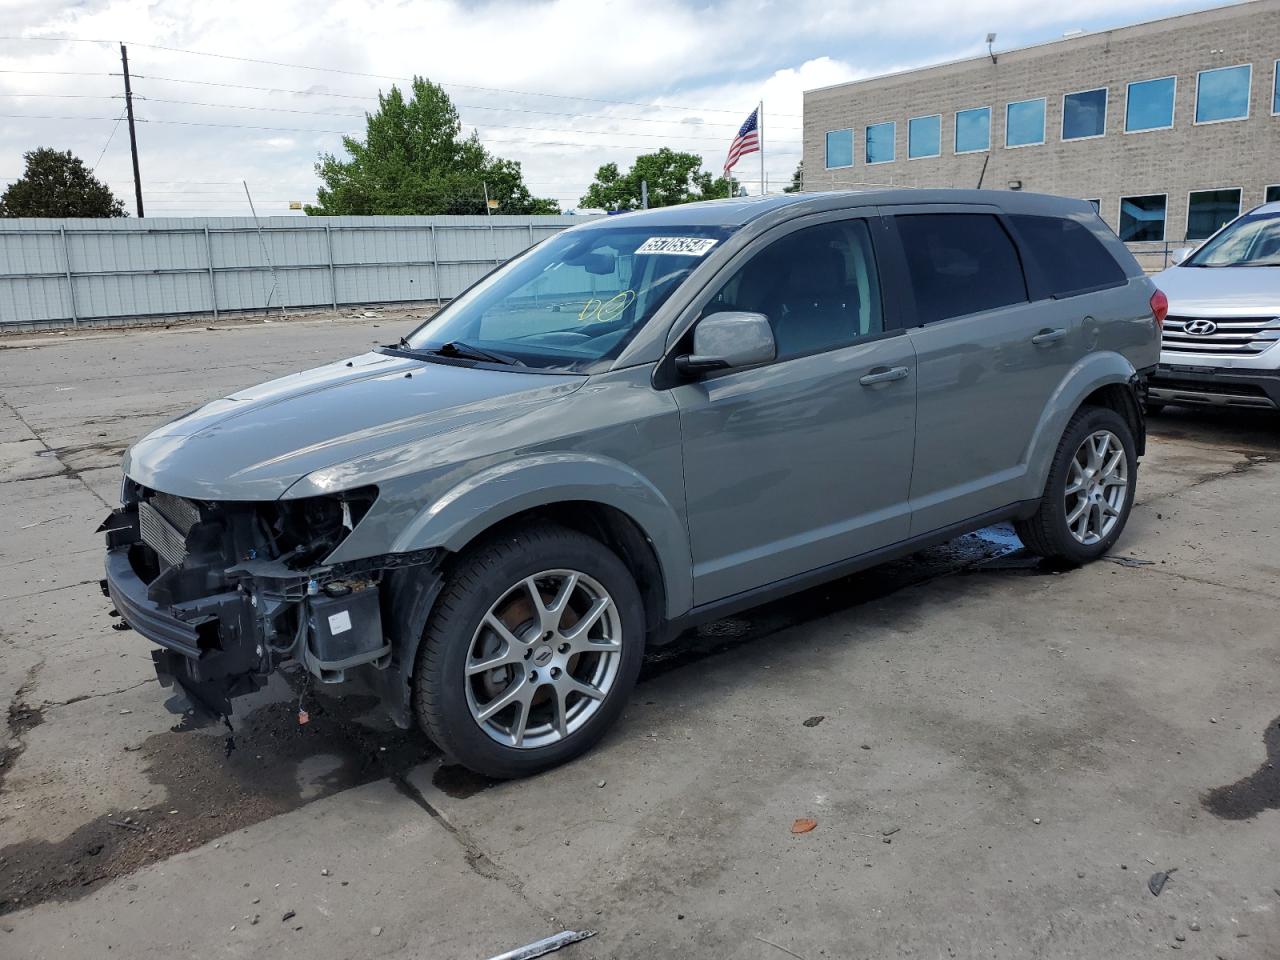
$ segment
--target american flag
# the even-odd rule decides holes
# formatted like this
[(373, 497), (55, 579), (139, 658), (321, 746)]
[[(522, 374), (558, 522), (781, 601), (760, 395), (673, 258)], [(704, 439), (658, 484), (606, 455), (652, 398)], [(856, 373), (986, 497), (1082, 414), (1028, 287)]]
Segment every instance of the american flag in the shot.
[(760, 143), (758, 121), (759, 106), (756, 108), (742, 125), (730, 146), (724, 167), (724, 174), (727, 176), (736, 163), (743, 155), (760, 151)]

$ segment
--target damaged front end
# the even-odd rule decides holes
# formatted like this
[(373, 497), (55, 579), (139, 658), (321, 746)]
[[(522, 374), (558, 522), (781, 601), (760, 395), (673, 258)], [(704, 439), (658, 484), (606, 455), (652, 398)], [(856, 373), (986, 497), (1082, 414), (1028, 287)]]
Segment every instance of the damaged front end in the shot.
[(439, 551), (427, 550), (334, 564), (324, 563), (372, 506), (378, 493), (372, 486), (330, 496), (258, 502), (213, 502), (189, 499), (151, 490), (126, 479), (121, 506), (100, 526), (107, 540), (106, 575), (101, 587), (125, 623), (161, 647), (152, 654), (162, 684), (178, 683), (193, 701), (219, 716), (231, 714), (231, 699), (258, 690), (281, 664), (297, 664), (322, 683), (340, 683), (359, 672), (381, 696), (399, 726), (411, 724), (409, 677), (425, 617), (438, 586)]

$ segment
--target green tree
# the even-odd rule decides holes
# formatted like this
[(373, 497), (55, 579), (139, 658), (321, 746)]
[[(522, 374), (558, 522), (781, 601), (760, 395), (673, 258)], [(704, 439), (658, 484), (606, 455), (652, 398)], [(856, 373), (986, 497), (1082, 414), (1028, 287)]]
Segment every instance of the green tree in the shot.
[(790, 185), (784, 188), (784, 193), (794, 193), (803, 191), (803, 161), (800, 161), (793, 175)]
[(663, 147), (654, 153), (638, 156), (627, 173), (621, 173), (615, 163), (607, 163), (599, 168), (591, 185), (581, 200), (581, 206), (609, 210), (640, 209), (642, 201), (641, 182), (647, 182), (649, 207), (653, 208), (726, 197), (738, 192), (738, 183), (722, 176), (716, 177), (701, 168), (702, 160), (698, 154), (679, 152)]
[(318, 203), (304, 208), (311, 215), (388, 215), (485, 214), (485, 186), (491, 199), (497, 201), (496, 212), (506, 214), (540, 214), (560, 212), (555, 201), (533, 197), (524, 183), (520, 163), (489, 155), (475, 132), (464, 138), (458, 112), (441, 86), (415, 76), (408, 100), (394, 84), (386, 95), (379, 93), (379, 109), (367, 115), (365, 140), (343, 137), (346, 159), (322, 153), (314, 169), (324, 185), (317, 192)]
[(115, 198), (109, 188), (94, 177), (81, 160), (68, 151), (60, 152), (51, 148), (39, 148), (24, 154), (25, 170), (22, 177), (10, 185), (0, 197), (0, 217), (69, 217), (102, 218), (127, 216), (122, 200)]

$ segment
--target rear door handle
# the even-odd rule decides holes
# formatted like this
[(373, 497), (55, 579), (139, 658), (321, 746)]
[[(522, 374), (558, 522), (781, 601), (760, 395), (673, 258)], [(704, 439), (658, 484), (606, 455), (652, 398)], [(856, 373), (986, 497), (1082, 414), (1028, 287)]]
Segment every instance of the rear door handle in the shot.
[(1038, 346), (1046, 345), (1055, 343), (1065, 338), (1068, 332), (1066, 328), (1059, 328), (1057, 329), (1049, 329), (1043, 330), (1031, 338), (1031, 342)]
[(861, 377), (859, 381), (863, 386), (868, 386), (900, 380), (906, 378), (909, 373), (908, 368), (904, 366), (873, 369), (873, 371)]

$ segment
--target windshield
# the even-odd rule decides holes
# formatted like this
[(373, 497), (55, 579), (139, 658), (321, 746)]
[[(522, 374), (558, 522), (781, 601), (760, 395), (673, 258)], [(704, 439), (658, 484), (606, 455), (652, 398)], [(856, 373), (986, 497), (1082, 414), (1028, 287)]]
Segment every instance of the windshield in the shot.
[(1194, 254), (1185, 261), (1184, 266), (1203, 267), (1248, 266), (1280, 266), (1280, 214), (1247, 215), (1236, 220), (1207, 242)]
[(413, 350), (479, 360), (482, 353), (531, 368), (592, 373), (616, 357), (700, 261), (732, 232), (729, 228), (700, 226), (621, 226), (559, 233), (477, 284), (407, 338), (403, 345)]

